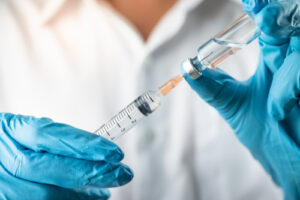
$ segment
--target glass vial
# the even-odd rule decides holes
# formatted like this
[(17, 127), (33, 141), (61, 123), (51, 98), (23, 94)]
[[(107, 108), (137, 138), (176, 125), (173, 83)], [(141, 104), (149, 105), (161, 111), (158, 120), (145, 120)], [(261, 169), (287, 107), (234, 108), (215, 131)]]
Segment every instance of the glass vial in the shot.
[(232, 55), (243, 47), (247, 45), (257, 38), (260, 34), (260, 31), (255, 23), (251, 17), (246, 14), (244, 14), (236, 20), (230, 25), (215, 36), (202, 45), (198, 50), (198, 55), (194, 58), (185, 60), (182, 65), (185, 71), (191, 78), (196, 79), (201, 75), (202, 71), (207, 68), (212, 69), (216, 68), (219, 64), (231, 55)]

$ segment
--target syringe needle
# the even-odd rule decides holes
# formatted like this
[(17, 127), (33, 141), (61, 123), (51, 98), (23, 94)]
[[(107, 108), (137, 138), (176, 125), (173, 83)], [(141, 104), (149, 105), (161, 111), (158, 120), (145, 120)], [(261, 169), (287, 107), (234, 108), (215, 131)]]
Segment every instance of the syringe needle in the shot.
[(159, 92), (164, 96), (165, 96), (174, 88), (183, 80), (183, 76), (181, 75), (179, 75), (174, 78), (170, 80), (163, 85), (159, 88)]

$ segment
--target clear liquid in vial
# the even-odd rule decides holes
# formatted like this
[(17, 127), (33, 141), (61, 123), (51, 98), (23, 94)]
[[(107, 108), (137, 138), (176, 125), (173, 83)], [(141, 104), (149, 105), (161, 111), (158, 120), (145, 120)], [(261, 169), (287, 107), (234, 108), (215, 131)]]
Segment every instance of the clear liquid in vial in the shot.
[(215, 68), (227, 58), (232, 55), (234, 54), (242, 48), (244, 44), (232, 43), (232, 42), (217, 40), (219, 39), (212, 39), (199, 48), (197, 58), (199, 62), (202, 66), (203, 70), (206, 68), (214, 69)]

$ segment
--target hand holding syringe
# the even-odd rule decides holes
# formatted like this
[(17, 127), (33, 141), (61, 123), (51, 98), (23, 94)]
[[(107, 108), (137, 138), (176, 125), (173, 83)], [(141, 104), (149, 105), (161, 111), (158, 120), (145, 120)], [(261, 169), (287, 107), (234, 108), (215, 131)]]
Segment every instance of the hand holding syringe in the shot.
[[(185, 60), (182, 65), (183, 69), (187, 75), (193, 79), (198, 79), (201, 75), (203, 70), (208, 69), (214, 69), (227, 58), (243, 47), (250, 43), (259, 36), (260, 32), (255, 23), (248, 15), (244, 14), (230, 25), (214, 37), (209, 40), (199, 48), (197, 56), (192, 59)], [(172, 89), (176, 87), (183, 78), (183, 76), (179, 75), (166, 83), (156, 91), (149, 91), (141, 95), (118, 114), (96, 131), (96, 134), (100, 135), (109, 139), (114, 140), (121, 136), (131, 128), (137, 124), (137, 122), (149, 115), (159, 107), (161, 99), (161, 97), (167, 95)]]
[(147, 116), (156, 110), (160, 106), (161, 98), (166, 95), (174, 88), (178, 85), (183, 78), (181, 75), (180, 75), (170, 80), (163, 85), (157, 90), (155, 91), (150, 90), (141, 95), (106, 123), (103, 125), (95, 132), (96, 134), (111, 140), (115, 140), (124, 134), (133, 127), (140, 121)]

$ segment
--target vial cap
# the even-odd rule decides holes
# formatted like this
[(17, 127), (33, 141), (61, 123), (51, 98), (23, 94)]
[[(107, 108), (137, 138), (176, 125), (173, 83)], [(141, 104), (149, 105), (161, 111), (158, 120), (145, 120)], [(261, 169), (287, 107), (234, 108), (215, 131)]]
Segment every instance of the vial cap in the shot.
[(182, 64), (182, 66), (184, 70), (192, 79), (196, 79), (200, 77), (201, 76), (201, 72), (195, 67), (194, 66), (191, 61), (191, 59), (189, 59), (185, 60)]

